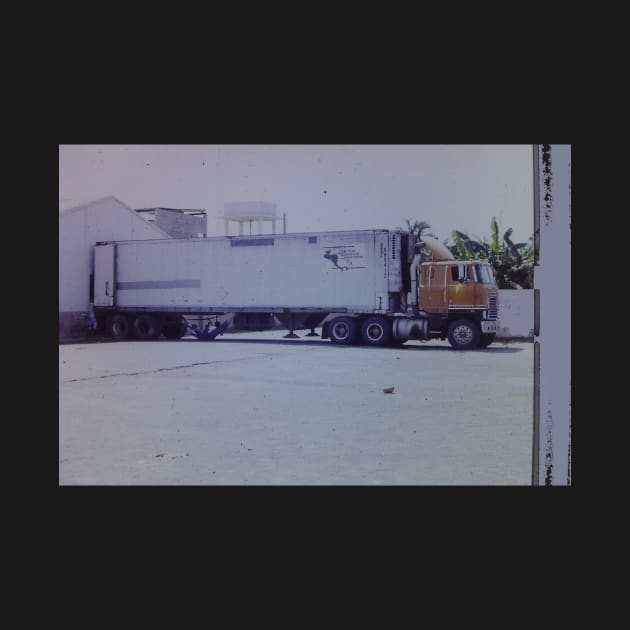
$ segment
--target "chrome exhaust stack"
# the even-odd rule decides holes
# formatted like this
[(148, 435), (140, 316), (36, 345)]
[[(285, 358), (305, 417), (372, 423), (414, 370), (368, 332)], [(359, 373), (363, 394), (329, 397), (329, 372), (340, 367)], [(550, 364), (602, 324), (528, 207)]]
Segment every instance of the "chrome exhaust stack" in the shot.
[[(407, 311), (410, 312), (417, 313), (418, 309), (418, 292), (417, 287), (418, 275), (417, 271), (421, 261), (421, 253), (416, 253), (411, 263), (410, 270), (411, 289), (408, 295), (407, 302)], [(418, 246), (416, 246), (417, 250)]]

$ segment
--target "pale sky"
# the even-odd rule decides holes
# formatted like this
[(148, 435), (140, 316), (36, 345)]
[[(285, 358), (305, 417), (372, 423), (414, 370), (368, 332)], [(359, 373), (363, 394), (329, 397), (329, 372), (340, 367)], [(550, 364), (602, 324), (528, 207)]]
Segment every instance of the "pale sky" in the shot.
[[(502, 231), (514, 227), (513, 241), (525, 241), (533, 234), (533, 188), (532, 145), (59, 145), (59, 206), (61, 210), (112, 195), (133, 209), (159, 207), (207, 210), (209, 236), (223, 235), (224, 226), (220, 217), (225, 202), (262, 201), (276, 203), (278, 218), (287, 213), (287, 232), (395, 228), (403, 225), (406, 217), (427, 221), (440, 240), (450, 237), (451, 230), (458, 229), (474, 237), (489, 237), (491, 216), (496, 216)], [(264, 232), (271, 232), (271, 224), (265, 223)], [(238, 229), (234, 225), (229, 234), (236, 234)]]

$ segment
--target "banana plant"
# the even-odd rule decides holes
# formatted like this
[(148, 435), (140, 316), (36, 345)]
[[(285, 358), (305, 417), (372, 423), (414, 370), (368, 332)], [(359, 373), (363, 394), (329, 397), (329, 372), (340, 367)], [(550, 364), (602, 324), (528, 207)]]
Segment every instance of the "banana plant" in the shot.
[(479, 240), (472, 239), (465, 233), (454, 229), (451, 234), (453, 245), (444, 242), (454, 256), (462, 260), (487, 259), (494, 268), (499, 288), (533, 288), (533, 237), (529, 238), (530, 243), (513, 243), (512, 238), (513, 229), (509, 228), (503, 235), (502, 239), (499, 239), (499, 227), (495, 217), (493, 217), (490, 225), (491, 235), (490, 242), (483, 238)]

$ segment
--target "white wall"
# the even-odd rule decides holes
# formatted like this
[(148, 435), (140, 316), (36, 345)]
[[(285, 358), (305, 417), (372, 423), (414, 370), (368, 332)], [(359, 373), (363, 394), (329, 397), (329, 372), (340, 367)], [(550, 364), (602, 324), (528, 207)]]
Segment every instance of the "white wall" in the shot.
[(499, 290), (499, 323), (500, 327), (496, 337), (533, 337), (534, 323), (534, 291), (530, 289), (518, 290), (505, 289), (507, 290)]
[(93, 247), (97, 241), (168, 238), (165, 233), (147, 221), (114, 197), (108, 197), (87, 204), (66, 210), (59, 215), (59, 312), (72, 312), (87, 311), (89, 306), (89, 277), (93, 270)]

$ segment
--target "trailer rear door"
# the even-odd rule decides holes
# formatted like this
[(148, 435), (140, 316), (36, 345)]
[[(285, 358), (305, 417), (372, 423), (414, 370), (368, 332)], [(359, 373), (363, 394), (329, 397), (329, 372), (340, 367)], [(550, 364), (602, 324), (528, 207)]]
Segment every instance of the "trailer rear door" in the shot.
[(115, 246), (114, 242), (95, 246), (94, 296), (94, 306), (114, 306), (114, 274)]

